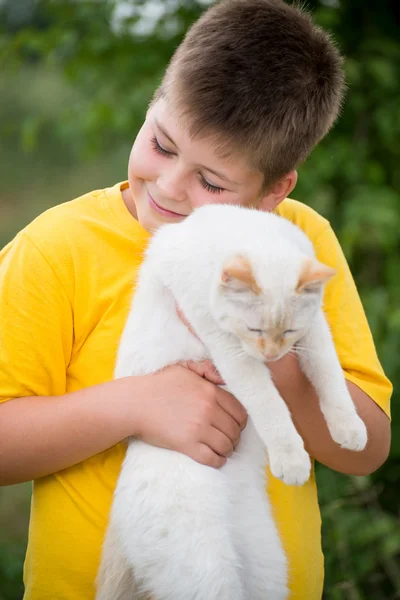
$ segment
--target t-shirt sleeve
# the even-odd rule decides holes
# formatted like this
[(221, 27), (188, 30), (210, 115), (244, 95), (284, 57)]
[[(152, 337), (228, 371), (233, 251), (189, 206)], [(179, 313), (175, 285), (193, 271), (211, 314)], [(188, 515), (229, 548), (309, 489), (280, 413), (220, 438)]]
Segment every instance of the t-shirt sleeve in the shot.
[(62, 284), (46, 258), (34, 242), (22, 232), (7, 246), (0, 252), (0, 402), (18, 397), (35, 396), (60, 395), (66, 392), (66, 374), (71, 354), (73, 335), (73, 321), (71, 304)]
[(336, 274), (326, 286), (324, 301), (324, 309), (331, 331), (340, 362), (344, 371), (345, 378), (354, 383), (376, 402), (390, 418), (390, 400), (392, 392), (392, 385), (385, 375), (378, 358), (372, 336), (361, 301), (350, 270), (339, 243), (331, 227), (327, 224), (314, 245), (317, 257), (322, 262), (336, 269)]

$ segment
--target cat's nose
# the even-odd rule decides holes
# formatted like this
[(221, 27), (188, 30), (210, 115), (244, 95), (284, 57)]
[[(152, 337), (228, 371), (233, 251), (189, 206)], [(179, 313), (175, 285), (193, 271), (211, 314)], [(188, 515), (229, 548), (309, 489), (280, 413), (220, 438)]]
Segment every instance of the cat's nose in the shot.
[(267, 362), (272, 362), (278, 359), (280, 353), (278, 352), (270, 352), (268, 353), (264, 353), (264, 357)]

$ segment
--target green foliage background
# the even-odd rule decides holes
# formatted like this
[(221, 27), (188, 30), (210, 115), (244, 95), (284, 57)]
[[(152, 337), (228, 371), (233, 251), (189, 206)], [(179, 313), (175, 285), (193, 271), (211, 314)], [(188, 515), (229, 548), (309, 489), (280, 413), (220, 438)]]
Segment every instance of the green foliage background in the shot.
[[(363, 0), (309, 0), (306, 4), (321, 25), (331, 30), (346, 57), (348, 88), (346, 103), (338, 124), (300, 169), (299, 183), (293, 196), (315, 208), (332, 222), (349, 261), (360, 292), (382, 362), (395, 387), (393, 402), (393, 440), (390, 458), (378, 472), (369, 477), (355, 478), (342, 476), (319, 466), (317, 472), (323, 520), (323, 542), (326, 561), (326, 579), (324, 596), (327, 600), (400, 599), (400, 531), (399, 527), (400, 431), (399, 381), (400, 377), (400, 195), (400, 72), (400, 29), (396, 11), (396, 0), (381, 0), (372, 4)], [(141, 124), (149, 98), (162, 75), (164, 67), (187, 28), (209, 2), (190, 0), (159, 1), (165, 12), (151, 29), (147, 23), (151, 8), (147, 0), (132, 2), (40, 0), (1, 0), (0, 5), (0, 142), (0, 247), (9, 241), (15, 233), (43, 210), (92, 189), (110, 185), (125, 178), (130, 146)], [(0, 488), (0, 600), (19, 600), (22, 596), (21, 573), (26, 540), (30, 485)], [(118, 17), (126, 4), (136, 12), (124, 20)]]

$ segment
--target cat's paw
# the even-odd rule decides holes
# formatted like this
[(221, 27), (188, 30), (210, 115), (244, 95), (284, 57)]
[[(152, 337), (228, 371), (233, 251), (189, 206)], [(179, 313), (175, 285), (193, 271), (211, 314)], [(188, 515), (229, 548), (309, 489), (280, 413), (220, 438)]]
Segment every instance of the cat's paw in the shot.
[(309, 479), (311, 468), (311, 461), (309, 456), (304, 447), (300, 437), (301, 443), (295, 443), (291, 444), (286, 441), (274, 444), (275, 448), (269, 452), (269, 464), (272, 475), (281, 480), (288, 485), (303, 485)]
[(355, 412), (345, 417), (339, 418), (329, 424), (329, 429), (333, 440), (343, 448), (355, 451), (362, 451), (366, 447), (368, 436), (366, 427), (363, 421)]

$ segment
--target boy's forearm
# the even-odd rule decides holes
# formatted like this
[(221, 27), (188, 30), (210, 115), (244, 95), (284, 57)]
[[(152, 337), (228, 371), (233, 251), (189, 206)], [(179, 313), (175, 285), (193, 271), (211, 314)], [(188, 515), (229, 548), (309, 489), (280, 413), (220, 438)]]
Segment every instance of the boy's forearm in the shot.
[(269, 366), (275, 383), (290, 410), (297, 429), (304, 439), (306, 449), (314, 459), (332, 469), (343, 473), (357, 475), (365, 475), (374, 471), (381, 466), (388, 456), (390, 445), (390, 422), (388, 418), (369, 396), (351, 382), (346, 382), (358, 413), (367, 426), (369, 439), (366, 449), (360, 453), (341, 449), (332, 439), (321, 411), (316, 393), (314, 389), (300, 369), (297, 359), (293, 356), (287, 356), (282, 360)]
[[(0, 404), (0, 485), (10, 485), (38, 478), (69, 467), (111, 447), (129, 435), (134, 435), (134, 431), (128, 431), (121, 405), (117, 406), (118, 400), (125, 394), (134, 393), (132, 383), (127, 386), (126, 380), (122, 379), (61, 396), (19, 398)], [(140, 393), (140, 377), (136, 383)], [(132, 403), (126, 402), (127, 407)]]

